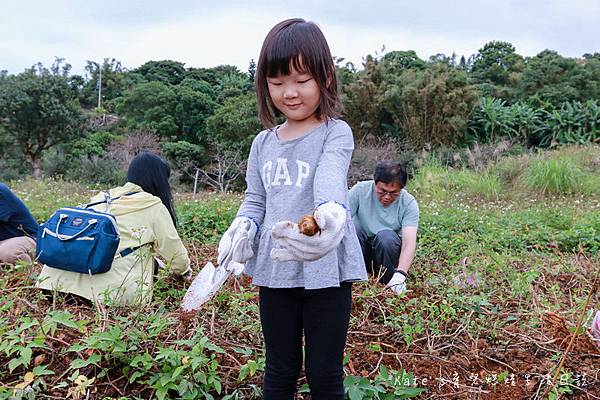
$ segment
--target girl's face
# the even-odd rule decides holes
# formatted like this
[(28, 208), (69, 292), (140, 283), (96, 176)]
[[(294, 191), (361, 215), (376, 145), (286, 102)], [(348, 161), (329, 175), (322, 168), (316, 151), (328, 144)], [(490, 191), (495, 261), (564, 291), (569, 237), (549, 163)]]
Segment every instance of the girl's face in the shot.
[(315, 113), (320, 103), (320, 89), (314, 78), (308, 73), (298, 71), (291, 66), (289, 75), (281, 75), (267, 78), (269, 94), (274, 105), (277, 109), (287, 117), (288, 121), (297, 122), (313, 122), (317, 119)]

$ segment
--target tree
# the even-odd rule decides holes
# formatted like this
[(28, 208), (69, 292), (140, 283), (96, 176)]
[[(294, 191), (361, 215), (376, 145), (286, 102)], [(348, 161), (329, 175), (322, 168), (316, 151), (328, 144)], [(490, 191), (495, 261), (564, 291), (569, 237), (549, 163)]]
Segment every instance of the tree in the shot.
[(253, 81), (250, 80), (248, 74), (241, 72), (236, 66), (226, 65), (221, 65), (213, 68), (189, 68), (186, 73), (186, 78), (207, 82), (213, 88), (215, 95), (214, 100), (222, 104), (229, 98), (238, 96), (252, 90), (253, 88)]
[(188, 141), (194, 143), (203, 143), (206, 135), (206, 122), (208, 117), (212, 115), (217, 105), (208, 94), (201, 91), (195, 90), (195, 85), (187, 79), (174, 88), (177, 103), (175, 106), (173, 116), (177, 125), (179, 130), (178, 139)]
[(198, 173), (202, 175), (204, 182), (209, 186), (222, 193), (231, 189), (239, 178), (242, 177), (246, 170), (247, 154), (242, 148), (241, 144), (229, 144), (215, 140), (211, 140), (209, 144), (210, 148), (211, 160), (209, 164), (204, 168), (197, 169)]
[(248, 74), (250, 82), (254, 83), (256, 71), (256, 61), (255, 63), (254, 59), (251, 59), (249, 63), (248, 72)]
[(134, 86), (133, 89), (126, 92), (116, 105), (117, 112), (126, 117), (129, 129), (134, 130), (148, 130), (153, 131), (163, 137), (178, 136), (179, 130), (174, 117), (173, 117), (177, 101), (175, 90), (171, 86), (159, 81), (153, 81)]
[(523, 67), (523, 58), (515, 52), (515, 48), (510, 42), (496, 41), (492, 41), (485, 44), (478, 52), (474, 60), (472, 70), (472, 75), (476, 83), (483, 83), (485, 82), (500, 86), (505, 86), (510, 84), (510, 74), (513, 72), (519, 72)]
[(176, 142), (171, 142), (163, 143), (161, 147), (165, 155), (181, 173), (194, 180), (194, 189), (196, 189), (199, 176), (199, 170), (208, 160), (205, 150), (202, 146), (184, 141), (178, 141)]
[(154, 131), (162, 137), (167, 139), (184, 140), (194, 143), (200, 143), (204, 136), (206, 119), (210, 116), (217, 105), (206, 93), (195, 89), (195, 81), (187, 79), (179, 85), (169, 85), (159, 81), (148, 82), (134, 86), (132, 90), (126, 92), (124, 96), (118, 100), (117, 111), (126, 117), (128, 126), (132, 130), (141, 129)]
[(121, 96), (127, 88), (127, 72), (119, 60), (113, 59), (105, 58), (101, 64), (97, 62), (88, 60), (85, 68), (87, 81), (82, 86), (80, 100), (83, 106), (90, 107), (96, 107), (98, 100), (100, 73), (102, 74), (101, 84), (102, 106), (105, 108), (110, 105), (109, 101)]
[(522, 57), (515, 52), (515, 48), (510, 42), (496, 41), (492, 41), (485, 44), (474, 57), (471, 72), (473, 80), (480, 88), (485, 95), (500, 97), (510, 100), (513, 96), (512, 90), (516, 85), (520, 74), (524, 66)]
[(467, 74), (462, 70), (441, 63), (433, 65), (425, 70), (410, 70), (402, 74), (397, 80), (389, 82), (382, 96), (382, 103), (387, 112), (391, 115), (395, 124), (401, 129), (402, 133), (410, 146), (417, 149), (426, 144), (441, 145), (441, 144), (452, 145), (461, 141), (466, 133), (467, 117), (474, 107), (478, 97), (475, 87), (469, 83)]
[[(430, 56), (428, 60), (428, 64), (432, 64), (443, 63), (450, 66), (456, 67), (457, 65), (456, 59), (457, 57), (456, 53), (454, 53), (450, 56), (445, 55), (447, 54), (441, 53), (437, 53), (437, 54)], [(464, 56), (462, 59), (463, 59), (464, 62)]]
[(373, 135), (377, 136), (383, 133), (382, 123), (384, 120), (384, 111), (380, 102), (380, 98), (383, 91), (384, 81), (384, 71), (379, 59), (370, 55), (364, 59), (363, 66), (363, 70), (354, 73), (351, 69), (345, 69), (343, 77), (342, 96), (344, 107), (343, 117), (352, 128), (354, 135), (359, 141), (368, 136)]
[(525, 67), (519, 85), (519, 95), (522, 100), (526, 100), (537, 106), (544, 106), (559, 107), (562, 103), (570, 101), (582, 101), (587, 100), (584, 94), (586, 89), (592, 82), (588, 81), (584, 68), (576, 59), (564, 57), (552, 50), (545, 50), (534, 56), (525, 60)]
[(384, 55), (381, 61), (384, 68), (391, 74), (398, 75), (406, 69), (422, 70), (426, 68), (427, 64), (422, 59), (421, 60), (413, 49), (408, 51), (393, 51)]
[(179, 84), (184, 78), (186, 74), (186, 70), (183, 63), (170, 60), (164, 60), (160, 61), (149, 61), (136, 69), (132, 72), (141, 74), (147, 82), (159, 81), (166, 84), (175, 85)]
[(581, 100), (589, 100), (600, 99), (600, 53), (595, 53), (593, 54), (584, 54), (583, 59), (579, 61), (583, 64), (583, 69), (582, 73), (585, 84), (581, 90), (580, 97), (581, 95)]
[(78, 136), (80, 132), (83, 119), (81, 109), (69, 86), (68, 69), (65, 65), (61, 67), (62, 60), (58, 59), (49, 70), (39, 64), (18, 75), (11, 75), (1, 81), (0, 88), (0, 124), (6, 133), (19, 147), (30, 167), (31, 172), (35, 178), (39, 178), (41, 174), (41, 162), (44, 151), (60, 143), (66, 142)]
[(228, 99), (224, 104), (215, 110), (214, 114), (207, 119), (207, 137), (217, 142), (231, 145), (240, 144), (243, 152), (248, 153), (252, 140), (261, 129), (261, 124), (257, 116), (257, 105), (256, 96), (252, 93), (248, 93), (240, 96)]

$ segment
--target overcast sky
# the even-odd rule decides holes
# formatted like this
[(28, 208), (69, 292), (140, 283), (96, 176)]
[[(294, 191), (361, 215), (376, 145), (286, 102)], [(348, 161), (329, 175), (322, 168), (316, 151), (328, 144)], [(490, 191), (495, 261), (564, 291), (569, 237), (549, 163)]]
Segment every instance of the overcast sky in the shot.
[(532, 56), (547, 48), (557, 51), (564, 56), (579, 57), (586, 53), (600, 52), (600, 0), (509, 1), (459, 0), (368, 1), (340, 0), (316, 1), (238, 1), (124, 0), (82, 1), (0, 0), (0, 69), (15, 74), (40, 61), (49, 66), (57, 55), (73, 65), (73, 73), (82, 73), (86, 60), (100, 61), (105, 57), (118, 59), (126, 67), (132, 69), (150, 60), (170, 59), (185, 63), (186, 67), (208, 67), (224, 64), (233, 64), (246, 71), (250, 59), (257, 59), (264, 36), (275, 23), (290, 17), (301, 17), (315, 22), (321, 27), (335, 56), (343, 57), (359, 66), (363, 56), (379, 52), (384, 45), (386, 50), (415, 50), (423, 60), (436, 53), (472, 55), (489, 40), (511, 41), (520, 55)]

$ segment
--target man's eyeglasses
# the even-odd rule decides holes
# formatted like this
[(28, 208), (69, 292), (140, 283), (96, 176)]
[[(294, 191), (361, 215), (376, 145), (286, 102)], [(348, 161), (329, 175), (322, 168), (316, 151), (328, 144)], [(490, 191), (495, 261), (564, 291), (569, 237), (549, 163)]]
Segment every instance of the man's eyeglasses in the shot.
[(401, 192), (399, 191), (397, 191), (391, 192), (380, 189), (376, 189), (376, 193), (379, 195), (383, 197), (386, 196), (390, 196), (391, 198), (395, 198), (399, 196)]

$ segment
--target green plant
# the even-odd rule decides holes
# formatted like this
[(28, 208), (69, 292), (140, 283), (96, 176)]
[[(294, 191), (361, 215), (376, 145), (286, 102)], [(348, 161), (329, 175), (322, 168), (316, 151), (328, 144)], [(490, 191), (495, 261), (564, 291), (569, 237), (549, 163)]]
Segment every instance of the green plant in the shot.
[(540, 158), (532, 162), (524, 172), (525, 182), (528, 188), (546, 194), (554, 194), (577, 193), (582, 191), (582, 185), (585, 174), (579, 165), (571, 159), (563, 157), (548, 159)]
[(536, 129), (535, 133), (539, 140), (540, 147), (554, 147), (559, 145), (572, 144), (584, 144), (597, 140), (600, 136), (600, 106), (596, 100), (589, 100), (585, 103), (577, 102), (565, 102), (558, 108), (545, 112), (545, 123)]
[(213, 396), (210, 392), (222, 393), (221, 381), (217, 373), (218, 362), (216, 358), (216, 353), (224, 353), (221, 348), (209, 342), (208, 338), (199, 333), (190, 340), (183, 340), (177, 341), (177, 345), (189, 348), (188, 350), (177, 350), (170, 347), (158, 347), (154, 360), (162, 365), (159, 372), (152, 373), (147, 382), (150, 388), (156, 390), (156, 395), (159, 400), (167, 398), (171, 392), (177, 394), (179, 399), (196, 399), (200, 397), (212, 400)]
[(457, 173), (450, 175), (448, 180), (456, 182), (455, 183), (456, 190), (464, 191), (472, 195), (489, 199), (498, 199), (502, 190), (502, 185), (499, 178), (489, 170), (482, 173), (477, 173), (470, 170), (463, 169)]
[(381, 366), (375, 378), (371, 380), (365, 377), (348, 375), (344, 378), (344, 386), (346, 398), (352, 400), (365, 400), (369, 399), (386, 400), (415, 398), (427, 389), (417, 387), (414, 375), (403, 370), (388, 370), (385, 366)]
[(221, 234), (227, 229), (234, 218), (240, 201), (230, 196), (229, 197), (214, 195), (203, 199), (190, 201), (177, 207), (177, 211), (179, 220), (179, 231), (183, 238), (192, 242), (209, 243), (217, 241)]
[[(574, 380), (571, 372), (567, 370), (561, 369), (561, 373), (558, 378), (556, 382), (552, 387), (548, 393), (547, 400), (558, 400), (567, 394), (573, 394), (573, 388), (572, 390)], [(550, 373), (547, 378), (550, 379)], [(548, 382), (549, 385), (551, 382)]]

